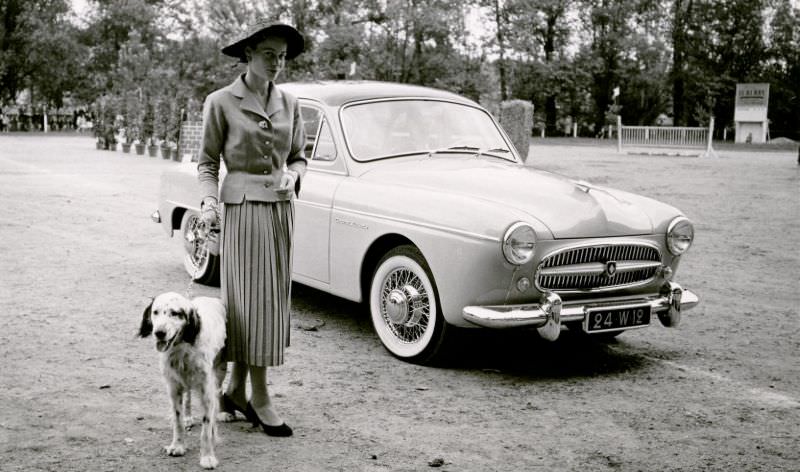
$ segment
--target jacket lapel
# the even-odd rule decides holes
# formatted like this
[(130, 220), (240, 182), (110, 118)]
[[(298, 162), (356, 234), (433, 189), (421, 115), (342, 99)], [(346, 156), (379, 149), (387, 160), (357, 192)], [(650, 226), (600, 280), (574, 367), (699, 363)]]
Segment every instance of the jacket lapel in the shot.
[(240, 106), (242, 110), (251, 112), (261, 117), (266, 118), (269, 116), (262, 106), (258, 98), (246, 85), (243, 79), (243, 75), (240, 75), (231, 86), (231, 93), (236, 97), (241, 99)]
[(269, 97), (266, 110), (267, 116), (271, 116), (283, 109), (283, 98), (281, 93), (279, 89), (275, 86), (273, 82), (269, 83), (270, 90)]

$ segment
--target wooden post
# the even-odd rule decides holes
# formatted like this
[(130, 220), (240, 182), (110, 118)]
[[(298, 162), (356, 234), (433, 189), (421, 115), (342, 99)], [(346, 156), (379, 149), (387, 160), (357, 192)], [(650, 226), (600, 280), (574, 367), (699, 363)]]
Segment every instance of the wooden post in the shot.
[(622, 124), (621, 115), (617, 115), (617, 144), (618, 152), (622, 153)]
[(578, 125), (577, 122), (574, 122), (573, 125), (573, 131), (572, 129), (573, 138), (576, 138), (577, 136), (577, 129)]
[(712, 146), (713, 137), (714, 129), (714, 124), (715, 120), (713, 116), (710, 117), (708, 136), (706, 151), (706, 157), (715, 156)]

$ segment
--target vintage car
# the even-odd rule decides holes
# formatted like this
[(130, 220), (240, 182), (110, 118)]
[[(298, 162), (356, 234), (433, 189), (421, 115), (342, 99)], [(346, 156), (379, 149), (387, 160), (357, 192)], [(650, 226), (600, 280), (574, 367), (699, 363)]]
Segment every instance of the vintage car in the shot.
[[(682, 311), (697, 305), (698, 297), (673, 281), (680, 259), (693, 243), (693, 224), (676, 208), (641, 196), (570, 179), (526, 165), (494, 117), (476, 103), (453, 93), (417, 86), (371, 82), (284, 83), (280, 87), (298, 97), (307, 133), (306, 154), (309, 161), (296, 207), (292, 280), (350, 300), (368, 304), (375, 330), (385, 348), (400, 359), (425, 364), (442, 352), (443, 341), (454, 331), (452, 327), (535, 328), (544, 339), (555, 340), (563, 328), (604, 337), (649, 325), (656, 316), (665, 327), (677, 326)], [(200, 196), (195, 163), (187, 162), (163, 176), (158, 210), (152, 216), (170, 235), (177, 229), (185, 245), (185, 268), (196, 281), (214, 284), (218, 279), (218, 245), (198, 223)]]

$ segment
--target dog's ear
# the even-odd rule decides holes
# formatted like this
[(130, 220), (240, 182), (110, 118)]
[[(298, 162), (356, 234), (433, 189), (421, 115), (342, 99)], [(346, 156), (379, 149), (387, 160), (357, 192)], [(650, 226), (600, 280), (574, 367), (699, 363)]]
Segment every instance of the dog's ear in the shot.
[(201, 321), (196, 309), (193, 306), (186, 315), (187, 322), (184, 328), (182, 337), (183, 341), (189, 344), (194, 344), (201, 327)]
[(154, 299), (151, 299), (151, 301), (145, 309), (142, 316), (142, 319), (139, 331), (139, 337), (144, 338), (152, 334), (153, 328), (151, 317), (151, 312)]

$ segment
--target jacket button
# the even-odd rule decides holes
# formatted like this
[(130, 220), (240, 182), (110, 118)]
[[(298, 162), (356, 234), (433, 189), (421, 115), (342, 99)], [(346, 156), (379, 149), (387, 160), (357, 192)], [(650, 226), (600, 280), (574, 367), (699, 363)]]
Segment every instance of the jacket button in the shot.
[(267, 155), (264, 155), (263, 157), (264, 159), (268, 159), (271, 158)]
[(266, 141), (265, 142), (266, 145), (270, 145), (270, 141), (268, 140)]
[(259, 122), (258, 125), (260, 128), (265, 129), (268, 127), (268, 123), (265, 121), (263, 120)]

